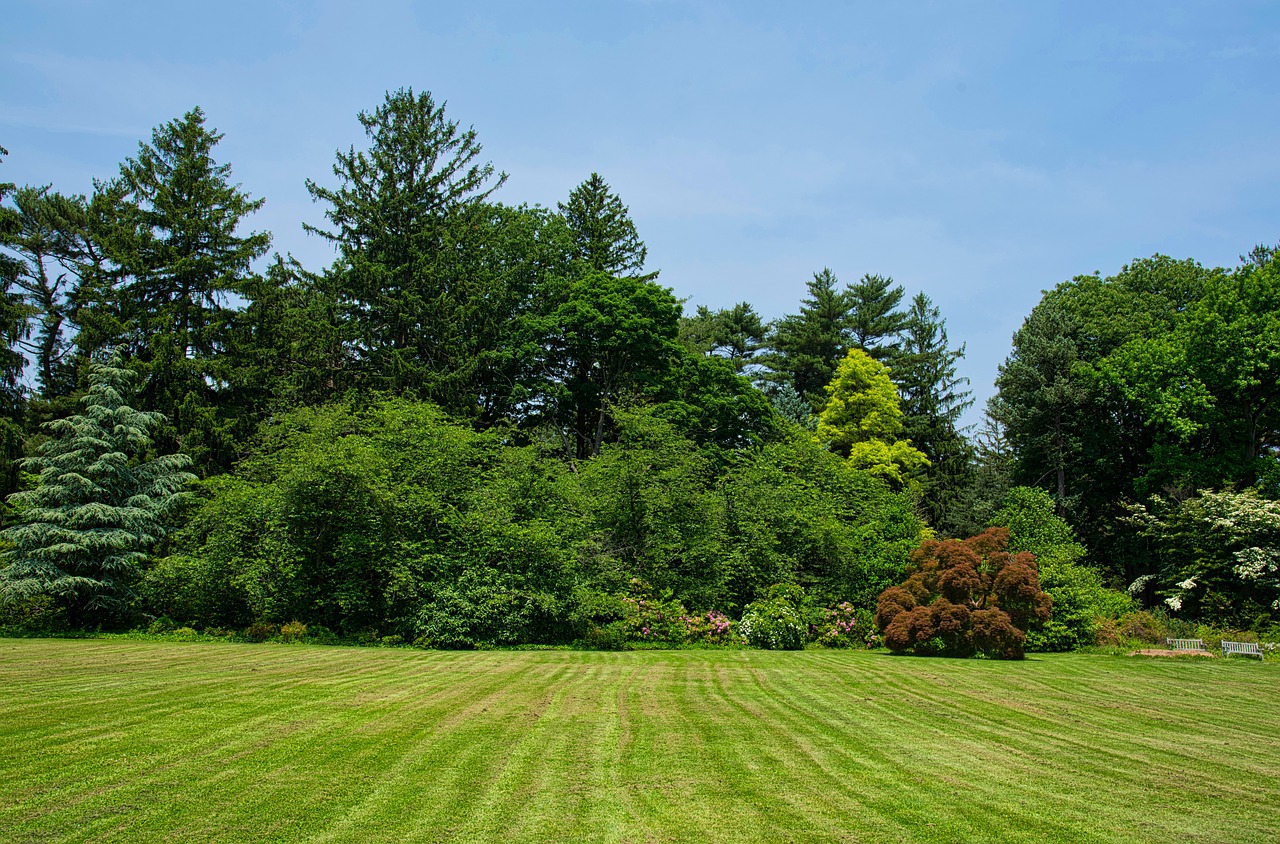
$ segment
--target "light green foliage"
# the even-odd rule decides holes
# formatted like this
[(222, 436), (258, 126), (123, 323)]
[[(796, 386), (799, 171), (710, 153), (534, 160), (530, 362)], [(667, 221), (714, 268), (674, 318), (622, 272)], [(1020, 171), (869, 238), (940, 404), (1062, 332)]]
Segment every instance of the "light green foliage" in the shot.
[(929, 465), (927, 457), (906, 440), (897, 439), (903, 427), (900, 398), (885, 366), (858, 349), (850, 349), (837, 368), (834, 379), (826, 387), (827, 401), (820, 415), (815, 437), (847, 458), (850, 465), (900, 486), (908, 485), (912, 473)]
[[(840, 841), (1151, 844), (1176, 840), (1268, 844), (1280, 839), (1280, 737), (1274, 729), (1277, 665), (1218, 660), (1178, 661), (1052, 653), (1015, 665), (979, 660), (898, 659), (859, 651), (463, 652), (186, 642), (44, 640), (4, 640), (0, 653), (0, 823), (12, 841), (112, 839), (140, 842), (331, 841), (340, 844), (403, 842), (703, 841), (712, 838), (749, 844)], [(51, 741), (59, 753), (56, 775), (48, 767)]]
[(1106, 619), (1116, 619), (1134, 609), (1134, 601), (1126, 593), (1106, 587), (1100, 572), (1085, 563), (1086, 551), (1077, 541), (1073, 530), (1056, 512), (1053, 500), (1046, 491), (1025, 487), (1017, 487), (1009, 491), (1004, 505), (991, 524), (1008, 528), (1010, 534), (1009, 549), (1015, 552), (1027, 551), (1036, 557), (1041, 588), (1052, 597), (1052, 609), (1049, 619), (1028, 631), (1027, 648), (1033, 651), (1071, 650), (1093, 644), (1101, 622)]
[(0, 534), (12, 547), (4, 553), (0, 579), (0, 598), (9, 601), (39, 595), (51, 595), (80, 622), (121, 611), (132, 597), (132, 589), (149, 550), (166, 535), (166, 521), (182, 502), (182, 487), (195, 477), (185, 470), (191, 461), (182, 454), (138, 460), (150, 445), (149, 434), (160, 421), (159, 413), (137, 411), (128, 404), (134, 392), (135, 376), (122, 368), (118, 354), (109, 363), (92, 365), (82, 414), (49, 423), (50, 437), (25, 465), (39, 475), (35, 488), (10, 496), (10, 503), (21, 513), (21, 522)]

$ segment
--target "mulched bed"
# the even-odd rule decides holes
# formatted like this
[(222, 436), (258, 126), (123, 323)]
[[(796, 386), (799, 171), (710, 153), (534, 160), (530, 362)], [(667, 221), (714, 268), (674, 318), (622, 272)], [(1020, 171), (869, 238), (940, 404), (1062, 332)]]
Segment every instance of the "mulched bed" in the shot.
[(1143, 649), (1132, 652), (1128, 655), (1133, 656), (1176, 657), (1186, 656), (1214, 657), (1214, 654), (1206, 650), (1184, 650), (1162, 649)]

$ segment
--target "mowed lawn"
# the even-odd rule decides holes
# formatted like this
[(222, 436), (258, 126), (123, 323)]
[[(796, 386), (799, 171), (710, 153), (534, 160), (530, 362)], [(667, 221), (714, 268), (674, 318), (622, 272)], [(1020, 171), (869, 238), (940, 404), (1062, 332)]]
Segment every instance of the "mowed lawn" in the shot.
[(114, 640), (0, 640), (0, 841), (248, 842), (509, 841), (1071, 841), (1280, 842), (1280, 663), (1051, 654), (1016, 663), (908, 658), (828, 651), (520, 652), (433, 652), (275, 645), (176, 644)]

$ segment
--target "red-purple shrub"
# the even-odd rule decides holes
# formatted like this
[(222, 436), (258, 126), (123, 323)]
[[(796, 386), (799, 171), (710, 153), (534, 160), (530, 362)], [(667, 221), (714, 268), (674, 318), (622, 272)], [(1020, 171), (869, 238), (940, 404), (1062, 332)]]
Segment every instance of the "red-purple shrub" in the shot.
[(966, 656), (978, 654), (1005, 659), (1022, 659), (1026, 628), (1033, 622), (1048, 619), (1052, 600), (1040, 588), (1036, 559), (1029, 553), (1010, 554), (1007, 550), (1009, 534), (1006, 528), (993, 528), (967, 540), (928, 540), (912, 553), (911, 573), (903, 585), (887, 588), (880, 596), (875, 616), (887, 647), (896, 652)]

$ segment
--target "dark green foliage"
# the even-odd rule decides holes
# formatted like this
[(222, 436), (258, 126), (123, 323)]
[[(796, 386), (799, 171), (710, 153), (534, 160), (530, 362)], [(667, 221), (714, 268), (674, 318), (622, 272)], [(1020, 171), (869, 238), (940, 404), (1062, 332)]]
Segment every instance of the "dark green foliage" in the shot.
[[(574, 465), (538, 446), (518, 447), (451, 422), (434, 406), (388, 399), (373, 405), (293, 411), (262, 428), (258, 452), (245, 461), (236, 476), (205, 481), (206, 499), (173, 545), (175, 553), (149, 571), (143, 590), (159, 612), (186, 623), (241, 627), (244, 617), (320, 624), (348, 635), (372, 629), (442, 646), (570, 641), (632, 617), (612, 595), (625, 594), (636, 577), (652, 585), (653, 596), (680, 604), (681, 614), (705, 619), (688, 630), (718, 627), (708, 612), (735, 613), (781, 580), (802, 580), (821, 596), (870, 603), (884, 586), (899, 578), (920, 528), (909, 497), (896, 494), (804, 438), (725, 450), (690, 438), (661, 416), (661, 407), (618, 411), (618, 441), (604, 444), (598, 456)], [(178, 588), (178, 578), (204, 585)]]
[(567, 203), (559, 203), (559, 210), (571, 234), (572, 256), (588, 272), (598, 272), (613, 276), (642, 277), (647, 280), (655, 278), (657, 273), (642, 274), (647, 252), (626, 207), (598, 173), (593, 173), (571, 192)]
[(809, 298), (803, 299), (798, 314), (785, 316), (775, 324), (768, 340), (771, 351), (762, 361), (774, 372), (777, 383), (790, 383), (800, 396), (815, 406), (820, 406), (824, 398), (822, 390), (832, 379), (838, 362), (843, 359), (850, 345), (849, 320), (853, 304), (848, 290), (837, 290), (838, 280), (829, 268), (824, 268), (807, 283)]
[(482, 202), (507, 178), (478, 160), (482, 149), (473, 129), (461, 130), (428, 93), (402, 89), (392, 93), (373, 111), (357, 115), (371, 145), (367, 151), (339, 151), (333, 172), (339, 183), (335, 189), (307, 181), (313, 200), (325, 204), (330, 228), (306, 225), (307, 230), (334, 242), (340, 254), (324, 287), (334, 295), (342, 319), (344, 347), (350, 351), (356, 379), (361, 386), (430, 399), (463, 416), (474, 416), (477, 399), (470, 372), (475, 365), (476, 320), (486, 320), (485, 303), (489, 285), (498, 281), (474, 271), (482, 263), (489, 218)]
[(781, 436), (779, 418), (769, 400), (742, 375), (736, 374), (730, 362), (722, 358), (683, 354), (676, 359), (659, 394), (655, 413), (673, 423), (680, 432), (704, 448), (712, 448), (727, 456), (737, 451), (759, 445)]
[(579, 460), (598, 454), (603, 443), (613, 434), (612, 406), (627, 394), (641, 394), (661, 388), (681, 350), (676, 340), (680, 306), (670, 290), (645, 279), (612, 276), (593, 271), (570, 284), (565, 300), (550, 318), (547, 340), (549, 378), (546, 390), (544, 418), (558, 430), (568, 446), (567, 450)]
[(556, 643), (569, 641), (572, 630), (566, 622), (561, 599), (549, 593), (524, 591), (513, 587), (502, 574), (490, 569), (468, 568), (454, 582), (436, 585), (413, 623), (418, 642), (440, 648), (463, 649), (482, 644), (507, 645), (531, 642)]
[(233, 297), (246, 295), (252, 262), (266, 253), (271, 237), (262, 232), (238, 233), (246, 217), (263, 206), (231, 182), (231, 165), (216, 163), (212, 152), (223, 136), (205, 126), (204, 112), (198, 108), (153, 130), (151, 144), (140, 144), (137, 157), (125, 161), (116, 179), (100, 184), (87, 213), (88, 236), (104, 259), (80, 266), (81, 282), (75, 294), (78, 351), (86, 357), (105, 347), (120, 348), (146, 379), (139, 398), (143, 406), (164, 413), (167, 420), (154, 434), (162, 450), (184, 449), (203, 473), (227, 470), (238, 455), (240, 443), (258, 420), (251, 414), (244, 414), (228, 389), (232, 358), (227, 354), (234, 315)]
[[(1099, 565), (1128, 582), (1150, 572), (1147, 550), (1132, 530), (1120, 523), (1123, 500), (1147, 497), (1170, 483), (1184, 483), (1175, 471), (1152, 475), (1151, 467), (1166, 464), (1161, 426), (1143, 408), (1140, 397), (1124, 388), (1124, 379), (1116, 374), (1133, 345), (1166, 336), (1221, 271), (1207, 270), (1193, 261), (1176, 261), (1160, 255), (1130, 263), (1113, 277), (1080, 276), (1048, 292), (1015, 337), (1015, 348), (997, 380), (998, 394), (990, 410), (1002, 426), (1013, 456), (1013, 483), (1045, 487), (1056, 493), (1058, 511), (1072, 523)], [(1170, 369), (1166, 374), (1177, 382), (1179, 376)]]
[(912, 572), (903, 585), (889, 588), (880, 596), (876, 611), (876, 624), (883, 633), (886, 646), (895, 652), (910, 652), (920, 655), (970, 656), (976, 654), (1005, 659), (1022, 659), (1027, 631), (1031, 624), (1049, 619), (1052, 599), (1040, 589), (1035, 558), (1030, 554), (1008, 552), (1008, 530), (994, 528), (967, 540), (926, 540), (912, 555)]
[[(20, 280), (26, 271), (25, 263), (4, 251), (0, 251), (0, 495), (8, 496), (18, 487), (18, 467), (22, 455), (23, 433), (19, 423), (24, 403), (19, 383), (25, 363), (17, 344), (26, 335), (30, 313), (22, 300)], [(15, 249), (21, 241), (22, 221), (21, 214), (3, 203), (15, 191), (12, 183), (0, 182), (0, 247)], [(0, 159), (9, 153), (0, 146)]]
[(679, 336), (686, 348), (695, 354), (712, 355), (725, 358), (731, 362), (736, 372), (740, 374), (751, 364), (757, 351), (764, 348), (767, 328), (752, 306), (746, 302), (740, 302), (731, 308), (712, 311), (705, 306), (699, 306), (693, 317), (682, 317), (680, 321)]
[(1133, 505), (1134, 522), (1154, 547), (1157, 566), (1152, 585), (1169, 609), (1181, 618), (1199, 620), (1219, 625), (1262, 629), (1280, 620), (1280, 502), (1263, 498), (1253, 489), (1242, 491), (1206, 491), (1182, 501), (1170, 501), (1156, 495), (1147, 505)]
[(91, 366), (84, 413), (49, 424), (50, 437), (26, 466), (39, 474), (35, 488), (12, 495), (9, 502), (19, 510), (21, 523), (5, 530), (0, 536), (11, 544), (0, 570), (0, 598), (8, 601), (49, 594), (67, 609), (74, 623), (109, 619), (127, 606), (148, 551), (166, 535), (166, 521), (182, 501), (181, 488), (195, 477), (185, 470), (191, 461), (183, 455), (163, 456), (140, 462), (137, 458), (150, 446), (149, 433), (162, 421), (158, 413), (138, 411), (129, 406), (136, 377), (122, 368), (117, 355), (110, 363)]
[(867, 273), (856, 283), (849, 285), (847, 293), (850, 306), (848, 325), (852, 346), (895, 369), (900, 348), (897, 335), (908, 327), (909, 316), (898, 310), (904, 293), (902, 286), (893, 286), (892, 278)]
[(729, 606), (741, 606), (760, 596), (771, 583), (796, 582), (806, 585), (819, 605), (832, 605), (846, 600), (863, 607), (873, 606), (879, 592), (901, 579), (911, 550), (918, 544), (922, 527), (909, 494), (891, 492), (884, 483), (855, 468), (799, 431), (793, 437), (769, 445), (731, 470), (718, 486), (724, 507), (725, 565), (733, 574)]
[(949, 532), (955, 525), (956, 498), (973, 482), (973, 449), (960, 430), (960, 417), (972, 404), (971, 393), (965, 389), (969, 379), (956, 375), (956, 366), (966, 353), (964, 345), (952, 350), (940, 311), (924, 293), (914, 297), (902, 327), (900, 350), (894, 357), (891, 373), (902, 399), (903, 421), (902, 436), (927, 456), (928, 468), (917, 476), (923, 507), (931, 524)]
[(87, 239), (88, 211), (83, 197), (65, 197), (46, 188), (25, 187), (15, 191), (13, 198), (16, 227), (9, 240), (10, 247), (19, 258), (15, 280), (33, 328), (22, 338), (21, 346), (34, 362), (40, 398), (50, 400), (70, 394), (75, 388), (75, 376), (71, 358), (72, 343), (67, 330), (78, 291), (82, 264), (93, 259), (94, 244)]

